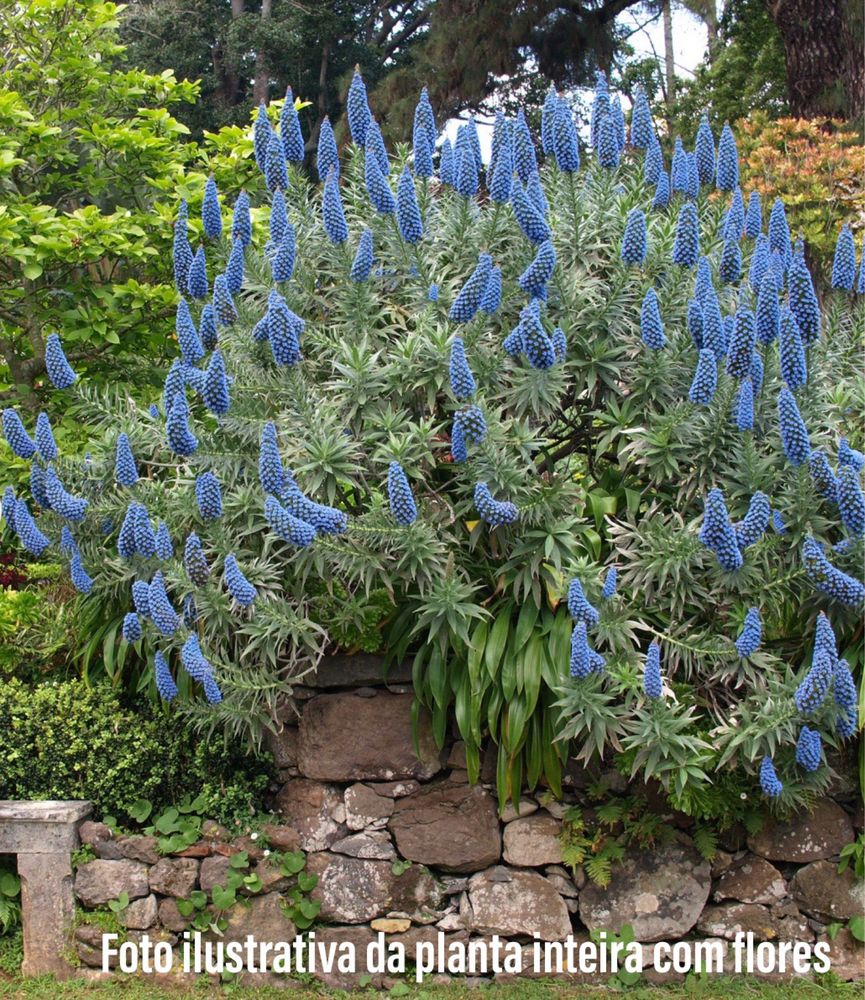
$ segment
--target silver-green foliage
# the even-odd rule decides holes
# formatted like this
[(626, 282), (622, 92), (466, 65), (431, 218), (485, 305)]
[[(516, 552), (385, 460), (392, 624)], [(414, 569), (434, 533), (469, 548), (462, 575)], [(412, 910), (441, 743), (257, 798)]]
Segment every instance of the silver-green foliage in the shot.
[[(470, 774), (479, 774), (481, 743), (490, 735), (498, 745), (498, 779), (502, 801), (526, 782), (558, 788), (569, 748), (583, 760), (612, 755), (625, 771), (658, 779), (680, 807), (702, 814), (733, 811), (741, 785), (711, 798), (712, 769), (735, 769), (750, 790), (762, 755), (778, 751), (790, 776), (783, 804), (796, 804), (825, 786), (829, 771), (792, 777), (797, 718), (791, 695), (809, 649), (816, 611), (829, 605), (804, 580), (798, 552), (805, 533), (833, 543), (841, 537), (836, 510), (818, 497), (805, 470), (787, 464), (779, 441), (776, 400), (780, 382), (776, 345), (762, 348), (766, 371), (753, 433), (738, 433), (731, 417), (735, 382), (721, 372), (713, 404), (698, 408), (686, 398), (697, 358), (685, 322), (694, 274), (670, 263), (677, 207), (649, 214), (647, 262), (640, 269), (623, 265), (618, 251), (627, 213), (650, 205), (653, 192), (642, 181), (641, 154), (611, 172), (592, 163), (576, 174), (561, 173), (549, 159), (541, 169), (557, 261), (543, 318), (548, 330), (560, 325), (569, 343), (566, 363), (540, 370), (507, 356), (501, 345), (527, 301), (516, 280), (535, 255), (506, 205), (468, 199), (425, 178), (416, 181), (426, 235), (416, 246), (403, 242), (391, 217), (375, 215), (363, 185), (363, 153), (351, 149), (343, 166), (341, 187), (351, 239), (338, 247), (327, 241), (321, 223), (320, 192), (292, 171), (287, 199), (298, 245), (295, 276), (279, 290), (306, 324), (300, 364), (285, 369), (251, 335), (273, 288), (266, 254), (267, 208), (258, 207), (236, 324), (222, 330), (219, 344), (231, 379), (231, 410), (217, 422), (191, 394), (197, 452), (181, 460), (166, 447), (163, 420), (148, 416), (147, 401), (80, 388), (80, 412), (100, 433), (88, 468), (61, 465), (66, 486), (91, 498), (88, 520), (76, 535), (95, 585), (90, 602), (122, 602), (135, 579), (152, 577), (156, 562), (118, 558), (114, 536), (131, 498), (170, 527), (177, 556), (189, 531), (200, 534), (214, 571), (205, 587), (193, 587), (178, 558), (162, 567), (175, 608), (194, 594), (202, 649), (215, 668), (225, 700), (216, 707), (182, 695), (183, 708), (201, 720), (256, 739), (276, 720), (279, 700), (352, 630), (368, 630), (371, 606), (388, 652), (414, 656), (417, 705), (431, 711), (436, 738), (443, 741), (452, 713), (466, 744)], [(798, 398), (814, 445), (833, 451), (860, 400), (861, 308), (836, 299), (823, 315), (824, 339), (809, 350), (810, 381)], [(282, 458), (306, 493), (349, 514), (348, 530), (298, 550), (268, 529), (257, 474), (258, 443), (265, 420), (276, 421)], [(697, 540), (704, 494), (720, 486), (735, 520), (757, 489), (766, 492), (787, 523), (787, 535), (768, 534), (747, 550), (743, 568), (731, 576)], [(462, 335), (490, 432), (461, 465), (450, 460), (450, 432), (459, 403), (449, 393), (449, 344)], [(607, 658), (607, 674), (579, 681), (567, 677), (570, 621), (561, 598), (574, 574), (603, 613), (591, 640)], [(457, 328), (446, 312), (483, 251), (491, 253), (503, 276), (502, 307)], [(388, 512), (385, 487), (389, 462), (405, 468), (421, 511), (417, 522), (402, 528)], [(717, 271), (726, 198), (703, 191), (698, 202), (702, 249)], [(517, 524), (490, 530), (472, 506), (477, 481), (520, 508)], [(658, 638), (670, 697), (649, 705), (641, 693), (641, 650)], [(668, 346), (652, 352), (640, 340), (640, 303), (651, 285), (658, 295)], [(195, 507), (194, 480), (210, 469), (223, 485), (224, 516), (204, 524)], [(249, 610), (235, 605), (221, 582), (222, 560), (231, 551), (259, 594)], [(143, 478), (129, 490), (113, 483), (113, 448), (120, 430), (128, 432)], [(750, 605), (762, 608), (763, 648), (745, 662), (733, 642)], [(348, 280), (354, 247), (366, 226), (373, 230), (376, 265), (367, 283)], [(755, 305), (747, 282), (718, 288), (723, 311)], [(165, 641), (147, 625), (141, 651), (163, 648), (176, 666), (185, 631)], [(600, 603), (603, 563), (619, 567), (618, 595)], [(832, 605), (831, 617), (844, 646), (853, 632), (854, 614)], [(855, 546), (836, 561), (848, 569), (862, 556)], [(409, 151), (399, 148), (391, 177), (396, 177)], [(208, 257), (228, 259), (226, 238)], [(106, 516), (114, 522), (111, 535), (98, 530)], [(753, 243), (744, 241), (745, 273)]]

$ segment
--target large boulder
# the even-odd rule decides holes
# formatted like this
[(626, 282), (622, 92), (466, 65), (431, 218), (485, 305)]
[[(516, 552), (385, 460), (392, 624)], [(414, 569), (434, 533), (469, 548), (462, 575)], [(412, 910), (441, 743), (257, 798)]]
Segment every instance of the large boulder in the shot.
[(373, 831), (355, 833), (341, 840), (334, 842), (331, 848), (332, 852), (346, 855), (357, 858), (392, 861), (396, 859), (396, 853), (386, 831), (373, 830)]
[(153, 926), (157, 919), (157, 903), (155, 895), (151, 894), (145, 897), (131, 901), (128, 907), (119, 913), (118, 917), (120, 924), (129, 929), (145, 930)]
[(161, 856), (158, 850), (158, 839), (153, 836), (129, 836), (117, 838), (116, 844), (121, 855), (125, 858), (148, 864), (154, 864), (158, 862)]
[(837, 864), (821, 860), (812, 863), (798, 871), (791, 882), (790, 891), (802, 911), (822, 922), (846, 921), (865, 912), (865, 884), (856, 878), (851, 867), (839, 874)]
[(384, 657), (372, 654), (336, 655), (322, 658), (315, 672), (304, 676), (299, 683), (318, 689), (333, 688), (353, 688), (382, 685), (411, 684), (412, 680), (411, 661), (402, 661), (388, 665)]
[(447, 782), (422, 787), (416, 794), (395, 801), (393, 814), (388, 825), (395, 838), (399, 853), (407, 859), (455, 873), (479, 871), (497, 862), (501, 854), (501, 834), (495, 805), (490, 795), (480, 786), (454, 785)]
[(362, 783), (356, 783), (345, 790), (346, 824), (350, 830), (357, 831), (372, 828), (381, 828), (385, 826), (388, 818), (392, 815), (394, 803), (392, 798), (381, 795), (369, 786)]
[(281, 898), (276, 892), (252, 898), (248, 906), (241, 904), (235, 905), (226, 913), (227, 925), (222, 940), (226, 943), (233, 942), (244, 943), (248, 935), (252, 935), (256, 944), (267, 943), (292, 942), (296, 934), (296, 927), (283, 911)]
[(631, 924), (637, 941), (648, 942), (682, 937), (695, 925), (707, 901), (711, 885), (710, 865), (699, 854), (687, 837), (653, 849), (629, 853), (622, 862), (614, 866), (611, 881), (606, 889), (589, 882), (580, 893), (579, 910), (581, 920), (591, 930), (619, 931), (625, 924)]
[(479, 934), (496, 934), (513, 937), (530, 937), (537, 935), (544, 940), (562, 940), (570, 934), (572, 929), (567, 908), (553, 885), (538, 873), (496, 867), (472, 876), (460, 913), (464, 927)]
[(151, 868), (149, 874), (149, 881), (151, 890), (164, 896), (186, 899), (195, 888), (198, 880), (199, 870), (199, 861), (189, 858), (164, 858)]
[(341, 971), (336, 960), (330, 969), (325, 970), (317, 966), (311, 976), (333, 990), (350, 990), (358, 988), (363, 977), (370, 975), (370, 986), (377, 990), (383, 986), (383, 977), (381, 973), (368, 974), (367, 949), (374, 940), (375, 936), (368, 926), (320, 926), (315, 929), (316, 942), (325, 949), (335, 948), (338, 957), (339, 949), (347, 945), (353, 949), (356, 959), (354, 972)]
[(350, 857), (326, 852), (308, 855), (307, 871), (318, 876), (318, 883), (312, 891), (312, 898), (321, 903), (320, 918), (326, 922), (360, 924), (393, 911), (397, 911), (418, 916), (438, 906), (441, 892), (432, 876), (421, 868), (413, 865), (398, 875), (391, 862)]
[(787, 895), (787, 886), (783, 875), (772, 865), (764, 859), (754, 855), (746, 855), (741, 859), (734, 862), (723, 873), (718, 881), (713, 895), (715, 900), (719, 902), (729, 899), (747, 903), (771, 904), (779, 901)]
[(772, 861), (803, 863), (829, 858), (838, 854), (843, 847), (855, 838), (851, 819), (838, 804), (830, 799), (824, 798), (817, 802), (811, 813), (803, 812), (786, 821), (769, 817), (760, 831), (748, 838), (748, 846), (752, 852)]
[(276, 797), (276, 806), (289, 825), (299, 835), (299, 845), (303, 850), (313, 852), (325, 850), (335, 841), (342, 838), (346, 834), (345, 819), (345, 809), (342, 792), (333, 786), (305, 779), (296, 779), (285, 784)]
[(218, 855), (204, 859), (201, 864), (199, 879), (201, 890), (209, 893), (216, 885), (226, 889), (229, 872), (231, 871), (230, 857)]
[(116, 899), (125, 891), (131, 900), (147, 896), (150, 892), (147, 866), (142, 863), (130, 860), (95, 860), (78, 866), (75, 881), (75, 894), (84, 906), (89, 907), (99, 906)]
[(324, 781), (391, 781), (403, 778), (429, 779), (442, 768), (428, 718), (422, 715), (418, 725), (417, 738), (420, 756), (415, 755), (411, 714), (413, 695), (380, 691), (373, 697), (359, 697), (352, 692), (316, 696), (306, 704), (299, 729), (298, 750), (298, 768), (306, 777)]
[(504, 860), (510, 864), (522, 867), (538, 867), (549, 864), (560, 864), (562, 860), (560, 839), (561, 823), (546, 812), (521, 818), (515, 819), (507, 824), (504, 831)]
[(832, 939), (827, 935), (818, 936), (818, 942), (828, 946), (831, 971), (835, 976), (844, 981), (860, 980), (865, 979), (865, 945), (855, 939), (848, 929), (842, 928)]
[(766, 941), (782, 940), (811, 942), (815, 938), (805, 920), (795, 907), (770, 908), (758, 904), (742, 903), (727, 903), (716, 906), (708, 906), (701, 915), (697, 925), (698, 932), (707, 936), (735, 940), (739, 934), (752, 932), (757, 940)]

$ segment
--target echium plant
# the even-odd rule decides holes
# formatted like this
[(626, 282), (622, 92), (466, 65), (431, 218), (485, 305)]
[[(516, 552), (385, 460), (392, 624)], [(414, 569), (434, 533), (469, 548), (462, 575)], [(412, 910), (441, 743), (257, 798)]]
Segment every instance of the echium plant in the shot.
[[(279, 704), (328, 651), (365, 648), (412, 659), (418, 710), (428, 712), (440, 744), (452, 719), (465, 743), (470, 776), (478, 777), (482, 744), (495, 744), (500, 802), (543, 783), (559, 794), (566, 757), (609, 757), (626, 773), (659, 780), (677, 807), (698, 815), (738, 816), (742, 797), (762, 789), (783, 809), (810, 799), (832, 776), (824, 756), (858, 728), (853, 678), (861, 653), (849, 645), (863, 593), (856, 575), (865, 527), (856, 406), (862, 303), (842, 288), (821, 317), (812, 277), (776, 202), (767, 235), (739, 189), (735, 137), (727, 127), (718, 148), (704, 121), (695, 153), (681, 148), (677, 183), (656, 194), (669, 169), (642, 98), (629, 134), (605, 79), (598, 75), (591, 145), (582, 149), (571, 106), (551, 88), (545, 100), (540, 144), (523, 117), (497, 121), (492, 163), (483, 163), (473, 119), (435, 154), (436, 127), (427, 94), (421, 94), (410, 144), (388, 151), (358, 75), (348, 101), (351, 143), (341, 152), (327, 120), (319, 133), (316, 187), (299, 170), (299, 121), (289, 110), (278, 124), (260, 107), (248, 143), (262, 180), (229, 200), (213, 186), (176, 212), (177, 352), (157, 399), (96, 393), (74, 376), (57, 337), (49, 338), (48, 374), (96, 431), (88, 463), (57, 457), (47, 418), (32, 432), (10, 408), (2, 424), (12, 451), (32, 467), (30, 495), (4, 494), (5, 521), (34, 555), (57, 545), (89, 603), (122, 610), (123, 634), (147, 663), (153, 691), (206, 724), (255, 738), (277, 718)], [(800, 697), (817, 614), (826, 611), (841, 649), (820, 656), (814, 697)], [(818, 448), (830, 466), (812, 465), (808, 457)]]

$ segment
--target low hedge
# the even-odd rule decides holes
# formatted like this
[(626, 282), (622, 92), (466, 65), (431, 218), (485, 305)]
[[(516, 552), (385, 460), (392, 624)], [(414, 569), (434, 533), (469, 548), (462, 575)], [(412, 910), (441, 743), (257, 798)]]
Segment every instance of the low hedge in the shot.
[(190, 724), (175, 714), (168, 714), (147, 704), (124, 704), (108, 684), (89, 688), (79, 680), (26, 685), (15, 679), (0, 683), (0, 799), (91, 799), (97, 815), (111, 814), (124, 819), (137, 799), (149, 799), (156, 810), (181, 801), (186, 796), (203, 796), (202, 814), (224, 823), (262, 811), (263, 797), (274, 774), (272, 762), (267, 756), (252, 757), (219, 741), (211, 741), (194, 734)]

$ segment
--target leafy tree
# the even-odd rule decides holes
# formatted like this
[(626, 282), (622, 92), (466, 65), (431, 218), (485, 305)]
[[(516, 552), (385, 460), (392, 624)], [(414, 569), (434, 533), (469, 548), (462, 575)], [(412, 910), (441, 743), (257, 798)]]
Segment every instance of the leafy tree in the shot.
[(0, 97), (0, 239), (4, 248), (0, 262), (0, 350), (10, 383), (25, 393), (41, 380), (44, 370), (44, 345), (48, 332), (61, 330), (73, 361), (96, 364), (111, 355), (117, 360), (161, 347), (159, 315), (170, 308), (173, 291), (158, 279), (167, 276), (164, 227), (153, 209), (153, 196), (174, 186), (184, 170), (185, 148), (177, 142), (186, 130), (166, 110), (195, 96), (194, 84), (177, 82), (169, 71), (155, 77), (134, 69), (118, 73), (113, 65), (121, 50), (113, 36), (117, 15), (115, 5), (89, 0), (43, 0), (0, 10), (0, 61), (5, 85)]
[(538, 70), (561, 87), (589, 82), (597, 65), (609, 66), (620, 36), (614, 19), (638, 0), (586, 0), (577, 4), (542, 0), (518, 4), (511, 0), (424, 0), (295, 4), (285, 0), (234, 0), (230, 5), (214, 0), (142, 0), (128, 7), (121, 24), (129, 62), (158, 74), (167, 64), (180, 77), (202, 80), (202, 102), (180, 115), (195, 133), (247, 120), (252, 109), (270, 97), (283, 95), (287, 86), (314, 104), (306, 118), (310, 149), (325, 114), (335, 121), (342, 115), (344, 98), (355, 64), (361, 67), (371, 94), (376, 95), (385, 134), (403, 136), (410, 123), (417, 92), (426, 84), (442, 119), (479, 105), (494, 92), (523, 93), (538, 82)]
[[(178, 81), (168, 69), (155, 76), (134, 68), (117, 68), (124, 51), (117, 39), (118, 8), (101, 0), (34, 0), (22, 7), (0, 11), (0, 59), (6, 87), (0, 95), (0, 241), (0, 360), (6, 369), (0, 390), (45, 390), (44, 348), (47, 335), (58, 330), (67, 346), (70, 359), (93, 378), (121, 377), (132, 384), (149, 378), (150, 370), (141, 360), (164, 351), (173, 331), (174, 293), (171, 284), (171, 216), (178, 196), (199, 201), (208, 172), (213, 171), (225, 191), (259, 183), (253, 162), (251, 139), (238, 126), (211, 137), (205, 150), (184, 141), (189, 130), (169, 113), (195, 100), (197, 85)], [(200, 239), (201, 224), (193, 221), (193, 245)]]
[(692, 80), (680, 82), (680, 91), (675, 114), (676, 123), (685, 136), (694, 136), (702, 110), (707, 110), (714, 125), (719, 129), (725, 121), (736, 121), (746, 118), (754, 111), (764, 111), (771, 117), (778, 117), (788, 112), (783, 42), (777, 29), (766, 11), (763, 0), (728, 0), (724, 6), (717, 43), (710, 48), (708, 59), (698, 67)]
[[(603, 755), (628, 773), (659, 781), (677, 806), (696, 815), (739, 816), (761, 785), (782, 810), (809, 802), (827, 786), (832, 771), (797, 764), (797, 734), (805, 721), (830, 749), (856, 732), (853, 681), (827, 643), (824, 610), (854, 671), (862, 660), (857, 628), (865, 590), (853, 576), (861, 562), (865, 512), (852, 445), (860, 447), (862, 295), (833, 292), (821, 318), (802, 256), (785, 242), (784, 220), (776, 210), (770, 229), (775, 256), (745, 226), (737, 194), (699, 186), (654, 209), (641, 151), (620, 150), (621, 135), (608, 115), (578, 168), (572, 113), (558, 102), (545, 119), (547, 155), (536, 173), (526, 131), (515, 124), (513, 148), (501, 126), (489, 187), (481, 192), (470, 130), (461, 135), (457, 174), (413, 177), (406, 145), (390, 155), (350, 145), (321, 193), (291, 164), (286, 177), (277, 135), (269, 139), (266, 172), (275, 193), (252, 214), (210, 198), (207, 251), (215, 295), (178, 308), (179, 350), (161, 393), (97, 392), (82, 379), (68, 390), (93, 433), (91, 464), (42, 455), (23, 499), (3, 498), (7, 520), (30, 549), (59, 545), (94, 617), (117, 633), (143, 658), (128, 681), (174, 701), (201, 725), (256, 740), (277, 719), (280, 702), (327, 651), (361, 644), (413, 659), (418, 711), (428, 710), (440, 743), (454, 717), (476, 778), (484, 740), (495, 741), (500, 800), (545, 783), (556, 792), (569, 751), (586, 760)], [(738, 168), (732, 133), (726, 133), (721, 183)], [(28, 442), (7, 413), (6, 436), (21, 454)], [(821, 653), (809, 664), (818, 620)], [(528, 187), (511, 178), (512, 161)]]

